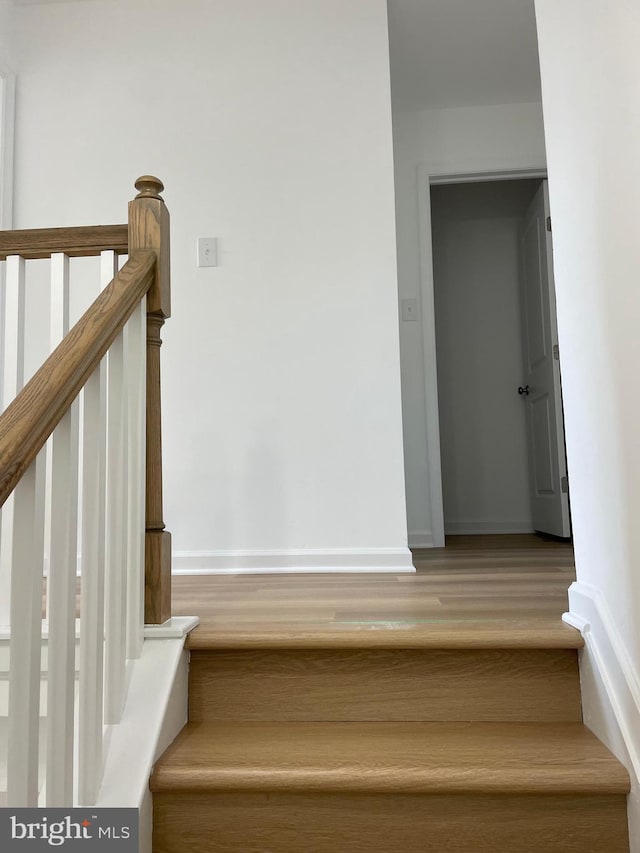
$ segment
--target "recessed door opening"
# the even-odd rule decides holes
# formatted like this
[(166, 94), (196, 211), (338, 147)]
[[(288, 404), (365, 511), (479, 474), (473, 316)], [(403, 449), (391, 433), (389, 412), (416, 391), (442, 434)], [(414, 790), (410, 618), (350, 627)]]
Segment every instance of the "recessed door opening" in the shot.
[(539, 532), (561, 537), (570, 537), (570, 529), (559, 362), (546, 180), (528, 178), (431, 186), (431, 207), (439, 424), (445, 534), (507, 534)]

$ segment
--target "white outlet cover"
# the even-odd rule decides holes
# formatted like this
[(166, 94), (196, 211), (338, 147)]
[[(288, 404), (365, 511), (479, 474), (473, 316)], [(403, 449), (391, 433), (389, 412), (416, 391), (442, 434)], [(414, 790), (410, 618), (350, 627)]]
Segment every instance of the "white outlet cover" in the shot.
[(401, 300), (401, 315), (403, 321), (417, 321), (417, 298), (406, 298)]

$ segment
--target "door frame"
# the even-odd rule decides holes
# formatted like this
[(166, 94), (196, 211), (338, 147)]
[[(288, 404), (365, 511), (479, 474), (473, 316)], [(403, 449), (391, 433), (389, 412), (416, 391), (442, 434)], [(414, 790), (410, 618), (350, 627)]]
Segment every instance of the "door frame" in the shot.
[(6, 67), (0, 64), (0, 230), (10, 229), (13, 224), (13, 186), (14, 162), (15, 88), (15, 75)]
[(432, 226), (431, 215), (431, 186), (438, 185), (538, 178), (547, 179), (547, 165), (535, 163), (525, 167), (497, 169), (486, 169), (481, 166), (457, 169), (453, 171), (424, 164), (418, 165), (418, 214), (420, 261), (420, 297), (421, 303), (423, 370), (425, 391), (426, 443), (431, 515), (430, 524), (433, 547), (444, 547), (445, 541), (437, 375)]

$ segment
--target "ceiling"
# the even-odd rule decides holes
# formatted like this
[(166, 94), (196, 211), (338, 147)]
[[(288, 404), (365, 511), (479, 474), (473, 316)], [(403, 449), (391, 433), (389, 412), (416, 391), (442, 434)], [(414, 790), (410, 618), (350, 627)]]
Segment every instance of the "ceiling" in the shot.
[(392, 97), (394, 110), (414, 110), (441, 107), (462, 107), (540, 101), (540, 83), (534, 5), (534, 0), (388, 0), (391, 66)]

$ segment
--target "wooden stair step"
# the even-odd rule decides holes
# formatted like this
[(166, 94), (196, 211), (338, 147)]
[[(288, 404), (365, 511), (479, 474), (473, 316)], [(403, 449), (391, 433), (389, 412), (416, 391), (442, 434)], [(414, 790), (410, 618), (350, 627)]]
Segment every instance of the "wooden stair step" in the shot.
[(625, 797), (630, 785), (626, 772), (582, 724), (418, 723), (189, 723), (155, 767), (150, 785), (154, 795), (154, 853), (301, 853), (363, 853), (539, 853), (543, 850), (561, 853), (629, 853)]
[(259, 790), (352, 791), (423, 793), (559, 794), (566, 793), (627, 794), (630, 780), (624, 768), (583, 724), (456, 723), (189, 723), (157, 764), (150, 784), (154, 792), (170, 790)]
[(413, 649), (537, 649), (546, 648), (580, 649), (585, 645), (580, 632), (564, 623), (558, 618), (535, 617), (512, 619), (499, 615), (490, 618), (485, 616), (462, 618), (431, 617), (417, 618), (354, 618), (341, 621), (313, 623), (305, 614), (297, 624), (287, 613), (287, 618), (279, 622), (272, 619), (262, 624), (256, 615), (244, 624), (236, 619), (230, 623), (219, 620), (199, 626), (188, 636), (187, 647), (194, 650), (253, 649), (390, 648)]
[(574, 648), (431, 648), (313, 647), (292, 648), (277, 646), (273, 648), (193, 649), (191, 653), (189, 715), (191, 721), (379, 721), (469, 721), (578, 722), (582, 721), (577, 653)]

